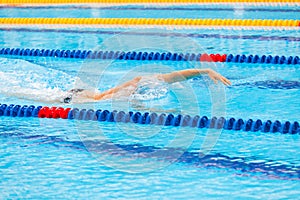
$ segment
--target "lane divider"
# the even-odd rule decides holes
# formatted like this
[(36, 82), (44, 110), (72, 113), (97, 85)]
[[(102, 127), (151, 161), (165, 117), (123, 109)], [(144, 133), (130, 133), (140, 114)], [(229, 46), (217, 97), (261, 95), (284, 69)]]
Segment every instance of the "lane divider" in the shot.
[(213, 3), (240, 3), (238, 4), (245, 3), (264, 3), (268, 4), (277, 3), (299, 3), (299, 1), (297, 0), (175, 0), (177, 1), (171, 0), (2, 0), (1, 3), (4, 4), (14, 4), (12, 5), (21, 4), (85, 4), (90, 3), (111, 4), (175, 4), (173, 5), (180, 4), (184, 4)]
[(205, 54), (188, 53), (184, 54), (182, 53), (160, 52), (138, 52), (134, 51), (130, 52), (118, 51), (106, 51), (76, 50), (42, 49), (34, 49), (6, 48), (2, 48), (0, 51), (0, 55), (24, 56), (45, 57), (71, 58), (84, 59), (105, 59), (128, 60), (144, 60), (151, 61), (155, 60), (164, 61), (189, 61), (212, 62), (225, 62), (244, 63), (279, 64), (284, 64), (293, 65), (300, 64), (299, 56), (287, 56), (255, 55), (249, 55), (239, 54), (235, 55), (231, 54)]
[(215, 117), (209, 118), (206, 116), (201, 117), (197, 115), (195, 116), (166, 114), (148, 113), (116, 111), (85, 109), (54, 107), (31, 106), (23, 105), (25, 106), (10, 104), (11, 105), (2, 104), (0, 107), (0, 116), (21, 117), (55, 118), (68, 119), (101, 121), (110, 122), (134, 123), (141, 124), (169, 126), (176, 126), (202, 128), (209, 128), (230, 130), (251, 132), (255, 132), (259, 131), (264, 132), (273, 132), (271, 133), (279, 132), (285, 134), (300, 134), (300, 129), (299, 122), (294, 122), (287, 121), (282, 123), (276, 119), (273, 123), (271, 120), (263, 121), (259, 119), (255, 120), (250, 119), (246, 120), (235, 118), (226, 119), (223, 117)]
[(179, 18), (140, 18), (0, 18), (0, 24), (21, 25), (85, 25), (106, 25), (137, 26), (153, 26), (151, 25), (160, 26), (181, 26), (185, 27), (192, 26), (220, 26), (224, 27), (229, 26), (258, 27), (300, 27), (300, 20), (285, 20), (279, 19), (275, 20), (267, 19), (211, 19), (213, 18), (205, 19)]

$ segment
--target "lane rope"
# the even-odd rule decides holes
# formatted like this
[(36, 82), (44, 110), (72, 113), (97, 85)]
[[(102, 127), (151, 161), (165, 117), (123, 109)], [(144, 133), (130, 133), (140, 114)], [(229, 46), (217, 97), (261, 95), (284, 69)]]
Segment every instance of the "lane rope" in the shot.
[(300, 64), (299, 56), (260, 55), (249, 55), (239, 54), (235, 55), (231, 54), (212, 54), (188, 53), (184, 54), (182, 53), (160, 52), (138, 52), (134, 51), (130, 52), (118, 51), (102, 51), (80, 50), (41, 49), (17, 48), (2, 48), (0, 51), (0, 55), (19, 56), (47, 57), (67, 58), (88, 59), (112, 59), (123, 60), (158, 61), (189, 61), (212, 62), (225, 62), (242, 63), (281, 64), (295, 65)]
[(179, 19), (171, 18), (168, 19), (164, 18), (0, 18), (0, 24), (13, 25), (101, 25), (126, 26), (178, 26), (182, 27), (197, 26), (210, 26), (233, 27), (237, 26), (248, 27), (281, 27), (285, 28), (290, 27), (300, 27), (300, 20), (286, 20), (278, 19), (276, 20), (266, 19), (205, 19), (177, 18)]
[(3, 104), (0, 107), (0, 116), (21, 117), (56, 118), (74, 120), (72, 119), (81, 120), (87, 120), (107, 122), (116, 122), (131, 123), (152, 125), (189, 127), (202, 128), (209, 128), (230, 130), (239, 131), (241, 130), (247, 132), (257, 132), (257, 131), (274, 133), (279, 132), (285, 134), (300, 134), (300, 129), (299, 122), (289, 122), (291, 121), (281, 122), (277, 120), (272, 122), (271, 120), (263, 121), (260, 119), (255, 120), (251, 119), (245, 120), (238, 118), (232, 118), (226, 119), (223, 117), (215, 117), (209, 118), (206, 116), (198, 116), (165, 114), (165, 113), (160, 114), (154, 113), (148, 113), (116, 111), (100, 110), (86, 109), (54, 107), (48, 107), (28, 105), (19, 105), (9, 104), (11, 105)]

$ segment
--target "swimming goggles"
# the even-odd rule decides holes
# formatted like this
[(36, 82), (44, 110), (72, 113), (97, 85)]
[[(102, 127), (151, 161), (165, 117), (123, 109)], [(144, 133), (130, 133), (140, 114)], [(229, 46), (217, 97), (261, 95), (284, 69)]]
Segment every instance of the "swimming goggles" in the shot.
[(66, 96), (63, 100), (63, 103), (70, 103), (72, 100), (73, 96), (79, 93), (80, 92), (84, 91), (84, 89), (79, 89), (75, 88), (77, 89), (72, 89), (67, 92), (69, 92), (67, 98)]

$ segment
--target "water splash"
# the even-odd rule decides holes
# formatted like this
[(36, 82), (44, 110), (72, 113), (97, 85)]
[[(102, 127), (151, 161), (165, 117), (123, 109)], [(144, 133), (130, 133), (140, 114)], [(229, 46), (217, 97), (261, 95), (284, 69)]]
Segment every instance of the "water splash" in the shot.
[(161, 80), (160, 80), (155, 76), (144, 76), (140, 81), (136, 89), (132, 95), (131, 94), (131, 99), (142, 101), (157, 100), (162, 98), (167, 97), (167, 96), (169, 92), (169, 88), (167, 83)]
[(48, 102), (56, 102), (60, 101), (65, 94), (66, 90), (70, 89), (75, 82), (75, 78), (61, 71), (56, 70), (48, 68), (35, 64), (29, 62), (24, 60), (16, 59), (0, 58), (0, 93), (9, 96), (39, 101)]

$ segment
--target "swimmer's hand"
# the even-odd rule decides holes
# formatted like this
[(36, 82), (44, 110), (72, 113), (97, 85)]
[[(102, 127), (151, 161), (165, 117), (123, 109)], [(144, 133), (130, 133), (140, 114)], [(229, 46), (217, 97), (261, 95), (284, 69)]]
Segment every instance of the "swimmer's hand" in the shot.
[(224, 85), (228, 86), (232, 85), (231, 84), (230, 80), (229, 80), (220, 74), (211, 69), (206, 69), (207, 71), (208, 76), (213, 80), (216, 85), (219, 82), (217, 81), (221, 81)]
[(220, 81), (227, 86), (231, 85), (231, 83), (229, 80), (213, 70), (208, 68), (209, 69), (189, 69), (172, 72), (173, 73), (163, 74), (159, 75), (158, 78), (160, 78), (164, 80), (164, 81), (168, 83), (172, 83), (182, 81), (196, 77), (197, 77), (203, 74), (207, 74), (216, 84), (219, 80)]

